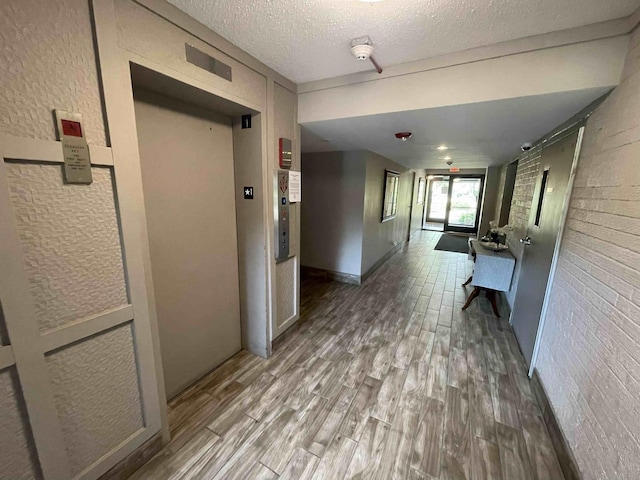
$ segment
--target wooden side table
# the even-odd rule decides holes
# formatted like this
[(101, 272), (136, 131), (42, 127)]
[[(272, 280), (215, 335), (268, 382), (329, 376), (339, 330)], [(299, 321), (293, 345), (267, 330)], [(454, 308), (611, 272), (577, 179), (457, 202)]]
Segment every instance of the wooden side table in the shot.
[(494, 313), (498, 317), (500, 317), (497, 307), (496, 300), (496, 293), (499, 291), (509, 291), (515, 266), (515, 259), (508, 250), (497, 252), (486, 249), (480, 245), (478, 240), (470, 240), (470, 253), (474, 259), (474, 266), (473, 275), (462, 285), (465, 286), (471, 283), (474, 287), (465, 304), (461, 310), (466, 310), (474, 299), (484, 290), (491, 303)]

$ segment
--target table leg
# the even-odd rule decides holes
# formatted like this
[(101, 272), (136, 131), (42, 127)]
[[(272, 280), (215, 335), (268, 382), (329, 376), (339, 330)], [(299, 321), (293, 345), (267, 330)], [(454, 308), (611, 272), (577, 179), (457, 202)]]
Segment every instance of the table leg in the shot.
[(475, 286), (468, 298), (465, 304), (462, 308), (462, 310), (466, 310), (474, 299), (479, 295), (480, 291), (480, 287)]
[(473, 277), (474, 276), (470, 276), (465, 283), (462, 284), (462, 286), (466, 286), (472, 281)]
[(487, 297), (490, 301), (493, 309), (493, 311), (496, 316), (496, 317), (500, 318), (500, 315), (498, 311), (496, 300), (496, 292), (497, 291), (488, 289), (487, 292)]

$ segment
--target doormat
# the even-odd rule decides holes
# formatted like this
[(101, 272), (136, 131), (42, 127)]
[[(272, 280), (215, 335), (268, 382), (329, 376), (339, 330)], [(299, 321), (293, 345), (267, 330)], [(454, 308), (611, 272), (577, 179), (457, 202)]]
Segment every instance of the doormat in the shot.
[(469, 248), (468, 243), (469, 237), (449, 234), (442, 234), (438, 242), (434, 248), (434, 250), (448, 251), (462, 253), (469, 253)]

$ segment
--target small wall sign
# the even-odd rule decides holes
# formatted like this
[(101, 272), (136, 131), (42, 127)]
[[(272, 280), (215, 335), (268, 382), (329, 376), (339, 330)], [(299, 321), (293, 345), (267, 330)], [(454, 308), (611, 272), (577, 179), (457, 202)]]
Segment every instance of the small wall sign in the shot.
[(245, 186), (244, 189), (244, 199), (252, 199), (254, 198), (254, 194), (253, 187), (251, 186)]
[(59, 138), (62, 145), (64, 162), (64, 174), (65, 182), (69, 184), (92, 184), (92, 175), (89, 148), (84, 133), (81, 114), (77, 113), (72, 113), (56, 109), (55, 113)]
[(294, 203), (301, 202), (301, 172), (289, 170), (289, 203)]

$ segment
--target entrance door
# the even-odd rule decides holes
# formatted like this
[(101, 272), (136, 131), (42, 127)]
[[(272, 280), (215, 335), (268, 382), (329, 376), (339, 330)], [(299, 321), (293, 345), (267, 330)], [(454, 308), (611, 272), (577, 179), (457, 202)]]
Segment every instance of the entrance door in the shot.
[(230, 118), (153, 93), (135, 89), (135, 106), (154, 291), (160, 338), (160, 344), (167, 398), (171, 398), (241, 349), (238, 265), (232, 127)]
[(525, 244), (520, 275), (511, 319), (517, 340), (528, 365), (530, 364), (533, 352), (556, 243), (562, 220), (566, 196), (578, 139), (577, 132), (543, 149), (539, 173), (534, 193), (534, 197), (526, 237), (520, 241)]
[(445, 220), (447, 212), (449, 185), (449, 176), (435, 177), (428, 178), (428, 186), (427, 203), (425, 211), (425, 218), (424, 223), (426, 227), (437, 228), (438, 226), (441, 231)]
[(480, 202), (483, 186), (483, 177), (478, 177), (455, 176), (450, 179), (449, 196), (449, 204), (444, 226), (444, 231), (449, 231), (469, 233), (475, 233), (478, 229), (480, 206)]

